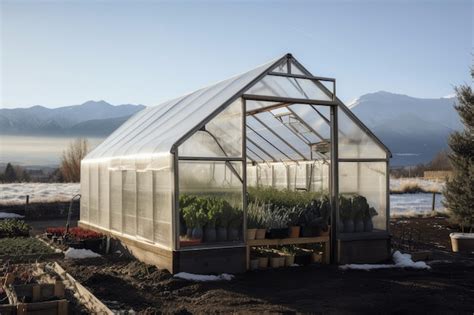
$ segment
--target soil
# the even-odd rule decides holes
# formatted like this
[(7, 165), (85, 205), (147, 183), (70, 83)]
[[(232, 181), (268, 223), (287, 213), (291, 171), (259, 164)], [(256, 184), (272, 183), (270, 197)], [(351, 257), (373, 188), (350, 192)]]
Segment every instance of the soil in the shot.
[[(452, 230), (445, 218), (393, 219), (391, 226), (395, 247), (413, 250), (428, 249), (432, 251), (434, 260), (430, 261), (431, 270), (391, 269), (371, 271), (343, 271), (334, 266), (314, 265), (244, 273), (231, 281), (211, 282), (194, 282), (174, 278), (167, 272), (129, 258), (112, 255), (97, 258), (63, 262), (64, 268), (113, 310), (132, 310), (142, 313), (176, 313), (180, 314), (195, 313), (377, 313), (461, 313), (472, 314), (474, 310), (474, 255), (453, 254), (449, 250), (449, 234)], [(410, 230), (414, 236), (418, 233), (420, 237), (408, 237)]]

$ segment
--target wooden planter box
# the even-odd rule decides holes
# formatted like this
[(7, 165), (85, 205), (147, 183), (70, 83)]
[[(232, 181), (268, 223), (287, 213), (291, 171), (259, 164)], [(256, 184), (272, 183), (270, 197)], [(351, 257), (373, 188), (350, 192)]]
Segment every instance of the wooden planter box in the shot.
[(10, 305), (4, 305), (0, 306), (0, 314), (15, 314), (19, 315), (28, 314), (37, 314), (68, 315), (68, 301), (64, 299), (65, 291), (64, 285), (60, 280), (53, 284), (48, 283), (44, 284), (35, 284), (13, 285), (9, 283), (13, 280), (13, 277), (7, 275), (5, 282), (4, 289), (9, 301)]

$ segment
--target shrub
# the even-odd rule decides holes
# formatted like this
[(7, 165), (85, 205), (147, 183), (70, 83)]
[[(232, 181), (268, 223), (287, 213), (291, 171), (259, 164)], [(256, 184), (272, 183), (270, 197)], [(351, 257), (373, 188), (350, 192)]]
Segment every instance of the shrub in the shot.
[(29, 225), (22, 220), (8, 219), (4, 220), (0, 220), (0, 237), (8, 237), (29, 236), (29, 232), (31, 228)]

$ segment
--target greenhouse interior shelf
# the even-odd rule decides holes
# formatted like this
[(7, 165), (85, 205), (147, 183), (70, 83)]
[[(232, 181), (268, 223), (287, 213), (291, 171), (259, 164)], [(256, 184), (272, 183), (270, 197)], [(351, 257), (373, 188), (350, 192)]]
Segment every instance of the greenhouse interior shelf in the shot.
[(391, 154), (387, 148), (336, 96), (336, 79), (314, 76), (291, 55), (287, 54), (249, 71), (183, 96), (143, 110), (132, 117), (85, 157), (81, 164), (81, 197), (80, 225), (105, 233), (141, 260), (176, 273), (182, 271), (198, 273), (242, 272), (248, 269), (274, 268), (311, 263), (371, 263), (386, 260), (390, 252), (390, 241), (388, 232), (389, 204), (389, 184), (388, 167)]

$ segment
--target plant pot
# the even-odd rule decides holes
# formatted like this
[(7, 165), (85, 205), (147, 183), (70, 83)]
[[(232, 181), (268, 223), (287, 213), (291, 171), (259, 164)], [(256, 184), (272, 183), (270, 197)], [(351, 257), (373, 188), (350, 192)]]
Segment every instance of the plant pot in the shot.
[(261, 239), (265, 239), (266, 233), (266, 229), (257, 229), (255, 237), (255, 239), (259, 240)]
[(227, 232), (227, 239), (230, 241), (235, 241), (239, 240), (239, 230), (236, 228), (228, 228)]
[(288, 238), (298, 238), (300, 235), (300, 231), (301, 227), (299, 226), (290, 226), (288, 230), (289, 230), (288, 236), (290, 237)]
[(259, 259), (257, 258), (255, 259), (251, 259), (250, 262), (250, 270), (257, 270), (259, 267)]
[(202, 239), (203, 235), (203, 231), (202, 228), (198, 228), (196, 227), (194, 228), (193, 228), (191, 237), (194, 239)]
[(474, 252), (474, 233), (451, 233), (450, 236), (452, 248), (453, 253), (454, 252), (467, 252), (469, 253)]
[(313, 252), (311, 256), (311, 259), (312, 263), (322, 263), (323, 253), (321, 252)]
[(364, 220), (364, 232), (372, 232), (373, 230), (373, 223), (372, 218), (371, 218)]
[(268, 257), (259, 257), (258, 260), (258, 268), (261, 269), (266, 269), (268, 266), (269, 261)]
[(290, 267), (290, 266), (294, 265), (295, 261), (295, 255), (288, 255), (286, 256), (285, 257), (285, 265), (286, 267)]
[(331, 227), (332, 226), (328, 225), (326, 230), (322, 229), (321, 232), (321, 234), (319, 235), (324, 236), (329, 236), (330, 234)]
[(269, 262), (271, 268), (279, 268), (280, 266), (281, 260), (280, 258), (282, 257), (270, 257)]
[(256, 236), (257, 229), (247, 229), (247, 240), (254, 240)]
[(300, 229), (300, 233), (301, 237), (311, 237), (315, 236), (316, 232), (317, 232), (315, 227), (305, 226), (301, 226)]
[(189, 238), (192, 238), (192, 233), (193, 229), (191, 228), (187, 228), (186, 232), (186, 236)]
[(279, 258), (278, 256), (279, 266), (281, 268), (285, 267), (285, 260), (286, 262), (285, 256), (280, 256)]
[(185, 240), (181, 240), (180, 242), (180, 246), (182, 247), (186, 247), (193, 246), (200, 244), (202, 242), (201, 239), (189, 239)]
[(227, 241), (227, 228), (225, 227), (218, 227), (217, 230), (217, 241), (222, 242)]
[(275, 229), (270, 229), (267, 234), (267, 238), (272, 239), (280, 239), (287, 238), (288, 236), (288, 228), (277, 228)]
[(84, 248), (92, 251), (98, 253), (104, 252), (104, 248), (103, 243), (104, 243), (104, 239), (100, 238), (102, 239), (86, 239), (82, 241), (84, 245)]
[(338, 223), (337, 229), (338, 227), (338, 232), (343, 233), (345, 229), (344, 221), (343, 220), (339, 220)]
[(296, 255), (294, 261), (295, 264), (302, 265), (307, 265), (311, 263), (311, 255)]
[(84, 242), (82, 241), (75, 241), (73, 242), (69, 242), (67, 245), (72, 248), (77, 249), (84, 249), (85, 247)]
[(354, 221), (351, 219), (344, 221), (344, 233), (353, 233), (355, 230)]
[(213, 227), (205, 227), (204, 230), (204, 241), (207, 242), (215, 242), (217, 239), (216, 229)]
[(364, 223), (362, 219), (359, 219), (354, 221), (354, 231), (357, 232), (363, 232), (364, 230)]

